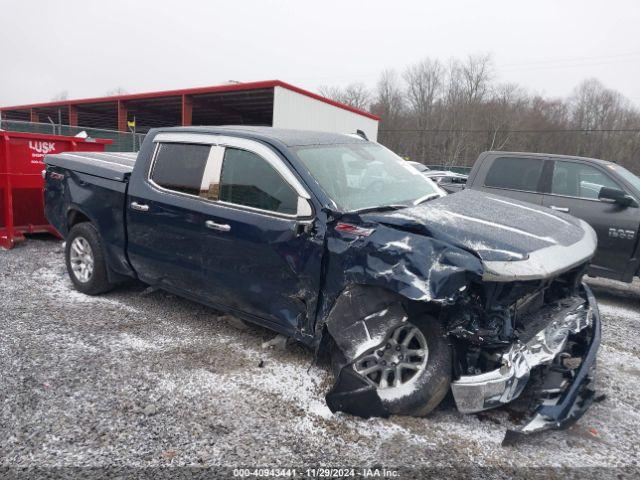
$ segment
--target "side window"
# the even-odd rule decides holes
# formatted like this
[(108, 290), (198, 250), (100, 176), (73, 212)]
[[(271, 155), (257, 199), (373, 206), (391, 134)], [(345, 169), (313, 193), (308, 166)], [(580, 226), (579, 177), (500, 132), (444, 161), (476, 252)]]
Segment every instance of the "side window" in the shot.
[(536, 192), (544, 163), (543, 159), (518, 157), (500, 157), (494, 160), (487, 174), (485, 181), (485, 186), (490, 187)]
[(620, 186), (604, 173), (598, 169), (589, 165), (574, 162), (556, 161), (552, 179), (551, 193), (553, 194), (590, 199), (598, 199), (601, 187), (606, 187), (620, 189)]
[(201, 194), (203, 175), (211, 147), (207, 145), (172, 143), (161, 143), (158, 148), (150, 176), (151, 180), (161, 187), (178, 192), (189, 194), (197, 196)]
[(261, 157), (249, 151), (227, 147), (225, 151), (220, 181), (220, 200), (231, 203), (286, 214), (296, 214), (298, 197), (293, 189), (268, 162)]

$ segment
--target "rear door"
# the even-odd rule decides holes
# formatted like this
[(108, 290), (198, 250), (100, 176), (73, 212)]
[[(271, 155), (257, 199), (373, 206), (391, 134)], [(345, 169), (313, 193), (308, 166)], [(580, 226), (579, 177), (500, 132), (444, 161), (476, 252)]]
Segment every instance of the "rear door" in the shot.
[(638, 207), (625, 207), (598, 199), (600, 188), (607, 187), (625, 191), (625, 188), (613, 179), (606, 171), (598, 165), (567, 159), (553, 161), (550, 192), (544, 196), (543, 205), (555, 210), (565, 212), (582, 219), (593, 227), (598, 237), (598, 248), (591, 267), (597, 274), (612, 278), (622, 278), (636, 245), (636, 236), (639, 226)]
[(546, 162), (546, 157), (534, 157), (505, 155), (487, 159), (487, 166), (482, 165), (483, 172), (479, 173), (480, 186), (474, 181), (473, 187), (495, 194), (535, 204), (542, 205), (543, 194), (541, 192), (542, 173)]
[(199, 197), (206, 166), (212, 151), (212, 145), (193, 143), (176, 143), (167, 141), (156, 143), (150, 169), (141, 181), (131, 182), (127, 208), (127, 223), (128, 253), (131, 264), (142, 280), (151, 284), (157, 284), (193, 295), (201, 295), (203, 290), (201, 266), (202, 245), (201, 237), (204, 218), (199, 209), (201, 201)]

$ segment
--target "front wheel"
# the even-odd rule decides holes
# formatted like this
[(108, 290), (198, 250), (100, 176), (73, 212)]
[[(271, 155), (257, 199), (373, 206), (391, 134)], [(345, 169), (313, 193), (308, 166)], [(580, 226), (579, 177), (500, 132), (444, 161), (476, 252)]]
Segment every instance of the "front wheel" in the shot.
[[(405, 323), (395, 328), (386, 342), (374, 350), (359, 358), (351, 365), (343, 368), (352, 368), (371, 383), (377, 387), (377, 393), (386, 409), (391, 413), (401, 415), (424, 416), (436, 408), (446, 395), (450, 386), (452, 364), (451, 349), (437, 319), (426, 316)], [(336, 349), (332, 350), (332, 359), (335, 366), (344, 360), (341, 353)]]
[(66, 240), (65, 257), (68, 274), (76, 289), (81, 292), (90, 295), (96, 295), (110, 290), (114, 287), (108, 280), (106, 262), (103, 253), (100, 237), (96, 228), (92, 223), (84, 222), (73, 226)]

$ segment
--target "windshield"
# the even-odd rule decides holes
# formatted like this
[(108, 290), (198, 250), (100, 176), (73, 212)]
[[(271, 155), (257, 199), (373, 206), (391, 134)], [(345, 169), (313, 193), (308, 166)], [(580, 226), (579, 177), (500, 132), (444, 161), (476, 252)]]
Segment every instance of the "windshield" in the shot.
[(627, 182), (633, 186), (637, 191), (640, 191), (640, 178), (625, 168), (619, 165), (608, 165), (609, 168), (614, 171), (619, 175)]
[(295, 149), (298, 157), (330, 198), (344, 211), (350, 211), (383, 206), (410, 203), (431, 195), (442, 195), (441, 190), (431, 181), (394, 153), (378, 144), (358, 143), (358, 144), (307, 146)]

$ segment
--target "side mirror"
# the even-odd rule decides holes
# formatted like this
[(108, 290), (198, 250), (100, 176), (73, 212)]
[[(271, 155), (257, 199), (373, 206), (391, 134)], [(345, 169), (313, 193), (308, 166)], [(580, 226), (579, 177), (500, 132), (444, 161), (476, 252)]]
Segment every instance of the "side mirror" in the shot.
[(625, 192), (625, 191), (613, 188), (606, 187), (602, 186), (598, 196), (599, 200), (615, 203), (623, 207), (629, 207), (635, 203), (634, 199)]

